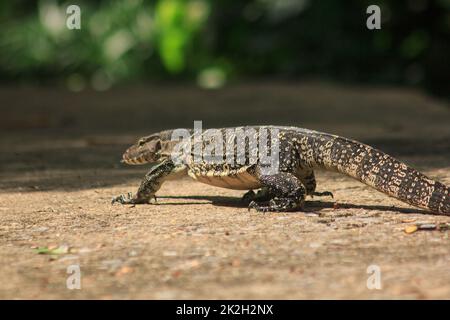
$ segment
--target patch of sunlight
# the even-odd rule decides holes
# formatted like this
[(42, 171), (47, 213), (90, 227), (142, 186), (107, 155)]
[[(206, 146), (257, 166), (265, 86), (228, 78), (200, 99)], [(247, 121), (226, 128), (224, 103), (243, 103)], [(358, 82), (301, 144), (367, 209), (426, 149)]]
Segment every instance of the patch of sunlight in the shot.
[(221, 68), (217, 67), (211, 67), (205, 69), (200, 72), (197, 78), (197, 84), (201, 87), (207, 89), (216, 89), (224, 86), (226, 81), (226, 75), (225, 71)]
[(134, 29), (137, 35), (140, 39), (140, 40), (145, 41), (151, 40), (151, 39), (153, 35), (153, 29), (154, 23), (153, 19), (150, 14), (145, 11), (143, 11), (138, 13), (136, 19), (135, 27)]
[(208, 3), (202, 0), (196, 0), (188, 2), (186, 10), (187, 14), (187, 21), (188, 25), (192, 28), (196, 28), (203, 24), (209, 15), (210, 9)]
[(281, 21), (288, 18), (296, 15), (305, 10), (309, 3), (309, 0), (258, 0), (266, 6), (268, 13), (270, 19), (275, 22)]
[(104, 45), (104, 52), (105, 56), (111, 60), (116, 60), (132, 47), (135, 43), (135, 39), (131, 33), (123, 29), (118, 31), (106, 39)]
[(39, 18), (40, 22), (43, 26), (53, 37), (57, 37), (66, 30), (66, 16), (64, 10), (57, 5), (55, 1), (39, 1)]

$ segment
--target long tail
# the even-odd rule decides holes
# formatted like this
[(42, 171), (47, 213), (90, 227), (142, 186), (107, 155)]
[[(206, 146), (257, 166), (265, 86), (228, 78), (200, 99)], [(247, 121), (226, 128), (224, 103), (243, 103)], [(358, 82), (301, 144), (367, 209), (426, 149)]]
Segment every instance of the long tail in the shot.
[(350, 176), (386, 194), (411, 205), (429, 210), (437, 214), (450, 215), (450, 189), (444, 184), (429, 178), (423, 174), (379, 150), (359, 142), (341, 137), (327, 134), (318, 133), (310, 137), (303, 137), (301, 145), (306, 150), (310, 147), (314, 152), (305, 155), (308, 162), (313, 165), (337, 171)]

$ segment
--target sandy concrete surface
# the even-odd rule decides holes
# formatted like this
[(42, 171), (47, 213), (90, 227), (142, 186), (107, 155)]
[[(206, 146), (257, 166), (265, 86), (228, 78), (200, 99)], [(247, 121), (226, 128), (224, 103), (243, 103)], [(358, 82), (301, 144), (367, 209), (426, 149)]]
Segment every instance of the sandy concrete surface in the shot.
[[(353, 87), (314, 83), (257, 83), (231, 87), (216, 91), (207, 91), (185, 86), (144, 86), (121, 88), (112, 91), (71, 93), (50, 88), (0, 88), (2, 115), (0, 121), (0, 298), (58, 299), (62, 298), (113, 299), (143, 298), (148, 299), (233, 299), (364, 298), (412, 299), (450, 299), (450, 246), (449, 231), (418, 231), (407, 235), (403, 229), (417, 223), (450, 223), (450, 217), (430, 215), (386, 196), (354, 180), (335, 173), (318, 172), (318, 191), (331, 190), (336, 198), (310, 199), (304, 212), (263, 214), (248, 210), (240, 201), (243, 192), (212, 187), (186, 179), (166, 183), (160, 191), (157, 205), (110, 206), (112, 196), (135, 190), (147, 168), (122, 166), (119, 162), (122, 151), (139, 136), (170, 127), (192, 127), (194, 120), (203, 120), (206, 127), (269, 123), (300, 126), (354, 138), (379, 148), (446, 184), (450, 184), (450, 111), (448, 102), (418, 92), (400, 89)], [(69, 290), (66, 285), (67, 267), (78, 264), (81, 271), (81, 289)], [(381, 271), (381, 290), (369, 290), (367, 267), (377, 265)], [(38, 254), (38, 248), (45, 252), (59, 254)]]

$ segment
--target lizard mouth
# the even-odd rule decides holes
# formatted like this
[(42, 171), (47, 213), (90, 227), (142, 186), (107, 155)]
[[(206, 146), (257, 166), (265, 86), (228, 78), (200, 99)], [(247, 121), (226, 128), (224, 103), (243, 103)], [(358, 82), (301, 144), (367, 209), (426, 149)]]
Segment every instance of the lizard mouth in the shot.
[(125, 152), (122, 157), (122, 158), (121, 162), (124, 163), (132, 165), (138, 165), (145, 164), (149, 162), (148, 158), (145, 156), (147, 155), (145, 151), (140, 147), (133, 146), (128, 149)]
[(120, 161), (123, 163), (124, 163), (132, 165), (138, 165), (147, 163), (143, 156), (139, 156), (141, 157), (133, 158), (128, 158), (122, 157), (124, 158)]

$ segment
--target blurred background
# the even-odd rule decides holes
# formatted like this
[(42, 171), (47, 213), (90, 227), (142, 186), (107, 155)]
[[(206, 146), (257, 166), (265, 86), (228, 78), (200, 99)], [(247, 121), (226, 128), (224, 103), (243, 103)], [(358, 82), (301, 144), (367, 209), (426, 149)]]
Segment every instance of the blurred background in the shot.
[[(17, 1), (2, 1), (0, 5), (0, 81), (9, 84), (56, 84), (76, 92), (89, 88), (103, 92), (119, 84), (170, 81), (192, 83), (203, 88), (219, 88), (231, 83), (256, 79), (285, 80), (315, 79), (348, 83), (417, 87), (436, 95), (448, 96), (450, 87), (449, 79), (450, 69), (450, 0), (347, 1), (271, 0), (232, 1), (228, 0), (165, 0), (153, 1), (135, 0), (89, 1)], [(376, 3), (381, 9), (382, 30), (367, 30), (366, 25), (366, 7)], [(66, 26), (66, 9), (71, 3), (81, 7), (81, 30), (69, 30)]]

